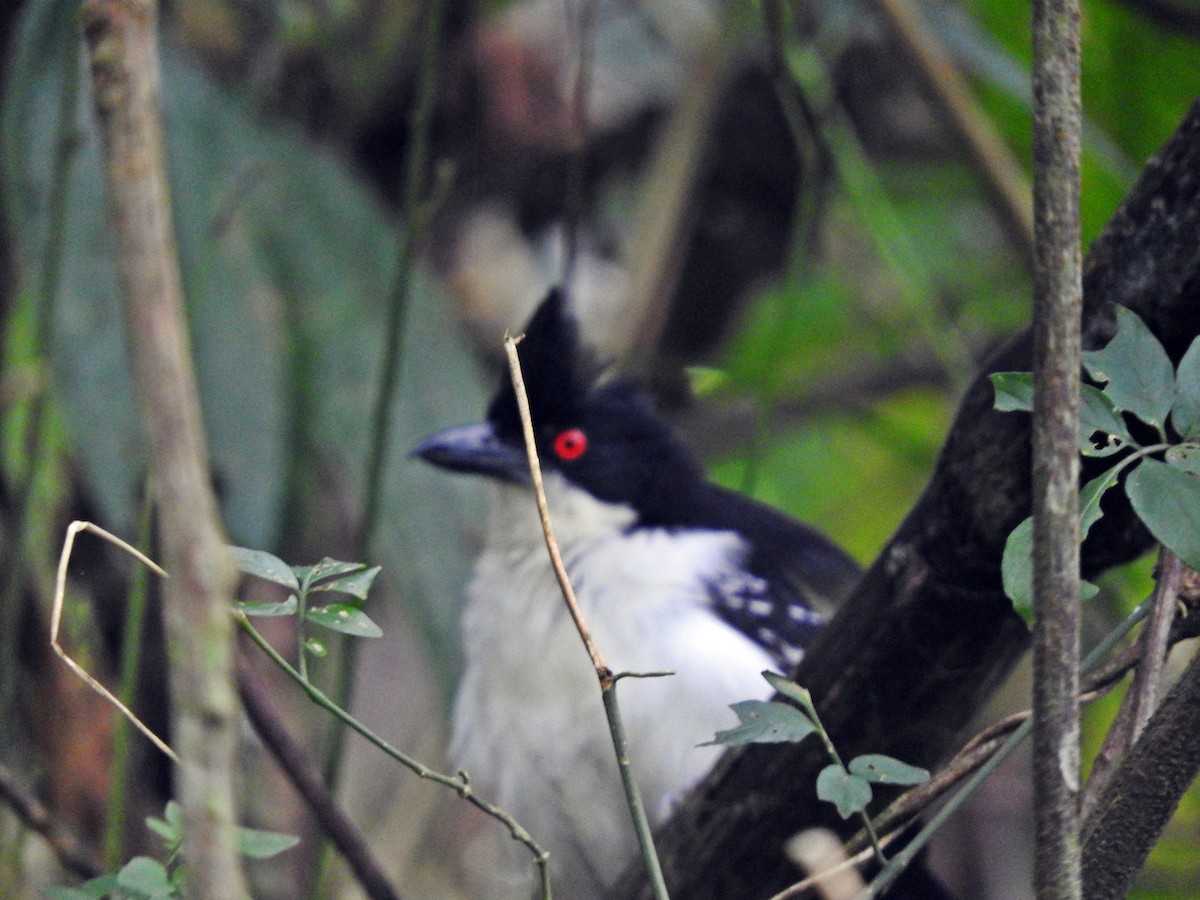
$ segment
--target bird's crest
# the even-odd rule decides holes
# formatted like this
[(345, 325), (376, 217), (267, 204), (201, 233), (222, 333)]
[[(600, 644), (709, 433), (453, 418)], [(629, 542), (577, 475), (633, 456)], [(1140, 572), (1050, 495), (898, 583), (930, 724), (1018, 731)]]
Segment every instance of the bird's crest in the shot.
[[(602, 368), (580, 342), (578, 323), (567, 307), (567, 299), (560, 288), (551, 288), (524, 328), (524, 338), (517, 346), (533, 422), (556, 423), (572, 420), (596, 383)], [(502, 437), (516, 437), (520, 432), (520, 422), (515, 393), (506, 371), (500, 389), (489, 406), (488, 419)]]

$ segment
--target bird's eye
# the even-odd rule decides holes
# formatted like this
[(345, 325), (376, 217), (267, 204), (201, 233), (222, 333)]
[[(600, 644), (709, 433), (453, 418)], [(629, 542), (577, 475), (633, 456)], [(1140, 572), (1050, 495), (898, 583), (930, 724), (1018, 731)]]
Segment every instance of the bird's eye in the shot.
[(587, 437), (581, 429), (573, 428), (560, 432), (553, 441), (553, 448), (556, 455), (565, 462), (575, 460), (583, 455), (587, 448)]

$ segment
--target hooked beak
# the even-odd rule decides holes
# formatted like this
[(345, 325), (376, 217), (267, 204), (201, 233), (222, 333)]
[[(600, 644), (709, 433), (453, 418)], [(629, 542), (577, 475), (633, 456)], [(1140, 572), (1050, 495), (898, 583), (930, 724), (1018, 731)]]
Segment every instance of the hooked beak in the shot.
[(484, 475), (519, 484), (528, 484), (530, 480), (527, 455), (523, 447), (515, 446), (500, 440), (489, 422), (451, 428), (437, 433), (425, 439), (412, 452), (431, 464), (455, 472)]

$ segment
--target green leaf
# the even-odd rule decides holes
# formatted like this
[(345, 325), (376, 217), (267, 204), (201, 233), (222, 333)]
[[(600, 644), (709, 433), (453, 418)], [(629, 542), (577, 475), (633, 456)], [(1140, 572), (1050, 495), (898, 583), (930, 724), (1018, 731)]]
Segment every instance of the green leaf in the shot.
[(1181, 558), (1186, 565), (1193, 568), (1200, 567), (1200, 478), (1167, 464), (1151, 459), (1144, 459), (1129, 475), (1125, 483), (1125, 489), (1135, 512), (1157, 540)]
[(1104, 493), (1116, 484), (1123, 464), (1119, 463), (1087, 482), (1080, 491), (1079, 499), (1080, 519), (1080, 540), (1086, 539), (1091, 527), (1098, 521), (1102, 514), (1100, 504)]
[(163, 819), (147, 815), (145, 822), (148, 828), (163, 839), (168, 850), (174, 850), (180, 845), (182, 838), (182, 809), (176, 801), (171, 800), (166, 803)]
[(334, 603), (323, 607), (313, 608), (307, 612), (306, 619), (331, 630), (358, 637), (381, 637), (383, 632), (367, 615), (356, 607), (345, 603)]
[(1031, 412), (1033, 407), (1033, 377), (1031, 372), (998, 372), (989, 376), (994, 388), (995, 396), (995, 408), (999, 411), (1018, 411)]
[(275, 556), (266, 551), (230, 546), (229, 551), (236, 567), (242, 572), (284, 586), (295, 592), (300, 589), (300, 583), (291, 567)]
[(908, 764), (889, 756), (878, 754), (864, 754), (852, 759), (848, 765), (849, 771), (874, 783), (900, 785), (914, 785), (923, 783), (929, 779), (929, 772), (925, 769)]
[[(1120, 451), (1130, 444), (1135, 443), (1126, 426), (1124, 421), (1109, 395), (1091, 385), (1083, 384), (1081, 390), (1080, 429), (1081, 451), (1087, 456), (1107, 456)], [(1093, 441), (1092, 436), (1098, 432), (1106, 436), (1103, 440)]]
[(1104, 349), (1083, 353), (1084, 365), (1094, 377), (1107, 383), (1104, 389), (1116, 406), (1159, 428), (1163, 426), (1175, 398), (1175, 375), (1173, 366), (1163, 347), (1137, 315), (1124, 307), (1117, 306), (1117, 333)]
[(808, 690), (798, 685), (789, 678), (767, 670), (761, 673), (770, 686), (780, 694), (797, 702), (807, 711), (813, 711), (814, 707), (811, 695)]
[(324, 642), (317, 638), (313, 637), (308, 637), (303, 644), (307, 652), (318, 658), (324, 659), (329, 653), (328, 647)]
[(366, 567), (363, 563), (339, 561), (326, 557), (313, 566), (299, 570), (304, 573), (301, 577), (303, 586), (305, 591), (313, 590), (315, 585), (326, 580), (359, 571)]
[(787, 704), (771, 701), (748, 700), (732, 704), (730, 708), (737, 714), (740, 724), (734, 728), (717, 732), (713, 740), (699, 746), (721, 745), (736, 746), (753, 743), (799, 742), (815, 731), (815, 726), (801, 711)]
[(362, 600), (366, 599), (376, 577), (381, 570), (380, 566), (366, 568), (360, 566), (360, 570), (322, 582), (311, 590), (318, 591), (333, 591), (348, 594)]
[(255, 859), (266, 859), (277, 855), (297, 845), (301, 841), (299, 837), (283, 833), (240, 827), (238, 831), (239, 853), (243, 856)]
[(1182, 471), (1196, 475), (1200, 475), (1200, 446), (1190, 443), (1169, 446), (1164, 455), (1165, 461), (1170, 465)]
[(835, 763), (824, 768), (819, 774), (816, 781), (816, 790), (818, 798), (836, 806), (840, 815), (845, 819), (864, 810), (872, 798), (872, 792), (869, 782), (861, 776), (846, 771), (842, 766)]
[(1012, 530), (1008, 536), (1002, 558), (1001, 571), (1004, 592), (1013, 603), (1014, 610), (1024, 619), (1027, 625), (1032, 626), (1032, 517), (1028, 517)]
[(1192, 342), (1179, 364), (1176, 375), (1176, 389), (1171, 414), (1171, 423), (1182, 438), (1200, 437), (1200, 337)]
[(685, 374), (687, 378), (691, 395), (696, 398), (705, 398), (716, 394), (729, 383), (729, 376), (725, 371), (719, 368), (695, 365), (685, 367)]
[(294, 615), (298, 608), (298, 600), (295, 594), (291, 594), (286, 600), (277, 602), (253, 601), (238, 602), (236, 607), (248, 616), (267, 617), (272, 617)]
[(117, 876), (117, 881), (119, 888), (133, 893), (148, 900), (167, 900), (177, 895), (175, 889), (163, 864), (149, 857), (139, 856), (132, 859), (121, 869)]

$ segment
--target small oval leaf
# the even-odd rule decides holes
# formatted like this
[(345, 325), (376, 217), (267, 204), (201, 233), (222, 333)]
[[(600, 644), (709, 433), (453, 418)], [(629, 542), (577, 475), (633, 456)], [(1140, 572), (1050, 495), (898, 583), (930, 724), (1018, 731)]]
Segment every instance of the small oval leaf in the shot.
[(299, 837), (283, 833), (240, 827), (238, 831), (239, 853), (243, 856), (255, 859), (266, 859), (277, 855), (297, 845), (301, 841)]
[(864, 811), (872, 797), (872, 790), (867, 780), (861, 776), (850, 773), (835, 763), (824, 768), (819, 774), (816, 781), (816, 791), (819, 799), (834, 804), (844, 819), (856, 813)]
[(138, 896), (156, 900), (166, 900), (174, 895), (175, 891), (165, 867), (159, 861), (143, 856), (138, 856), (130, 860), (117, 874), (117, 883), (120, 888), (134, 893)]
[(335, 631), (358, 637), (381, 637), (384, 632), (363, 612), (350, 604), (337, 603), (326, 606), (310, 609), (305, 616), (307, 620)]
[(923, 783), (929, 779), (930, 773), (926, 769), (908, 764), (889, 756), (881, 754), (864, 754), (852, 759), (848, 765), (849, 772), (864, 778), (873, 783), (899, 785), (914, 785)]
[(329, 651), (327, 645), (322, 641), (314, 637), (307, 637), (304, 643), (304, 647), (309, 653), (318, 658), (325, 658)]

